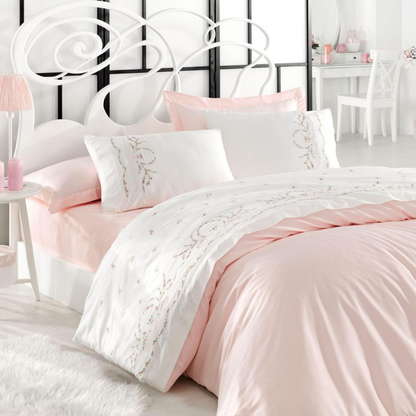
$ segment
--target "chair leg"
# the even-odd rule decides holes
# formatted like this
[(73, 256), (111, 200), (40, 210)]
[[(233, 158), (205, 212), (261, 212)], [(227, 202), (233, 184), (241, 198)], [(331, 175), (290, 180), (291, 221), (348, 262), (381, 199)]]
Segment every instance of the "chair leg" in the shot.
[(385, 109), (381, 109), (381, 125), (383, 137), (387, 137), (386, 121), (386, 117), (387, 115)]
[(397, 126), (397, 106), (393, 106), (393, 107), (391, 110), (391, 122), (392, 136), (392, 140), (393, 142), (397, 142), (397, 133), (398, 135)]
[(364, 123), (363, 138), (363, 139), (367, 140), (367, 119), (366, 114), (367, 116), (367, 110), (363, 110), (365, 111)]
[(373, 109), (371, 108), (367, 108), (366, 117), (367, 121), (368, 141), (369, 146), (372, 146), (374, 142), (373, 133)]
[(337, 142), (340, 142), (342, 137), (342, 104), (339, 100), (338, 102), (338, 106), (337, 123), (337, 134), (336, 138)]

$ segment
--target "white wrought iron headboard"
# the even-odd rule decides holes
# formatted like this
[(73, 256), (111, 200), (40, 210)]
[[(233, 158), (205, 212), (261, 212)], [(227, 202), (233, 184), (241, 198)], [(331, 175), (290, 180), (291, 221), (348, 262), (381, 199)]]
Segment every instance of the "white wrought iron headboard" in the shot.
[[(32, 82), (53, 87), (67, 85), (93, 75), (135, 48), (150, 47), (157, 51), (158, 57), (157, 63), (148, 72), (130, 77), (110, 84), (98, 92), (89, 105), (83, 124), (69, 120), (54, 120), (35, 127), (35, 110), (21, 114), (15, 155), (24, 160), (25, 172), (29, 173), (59, 162), (88, 154), (83, 139), (85, 134), (106, 135), (144, 134), (148, 133), (173, 131), (172, 124), (159, 122), (154, 116), (163, 101), (162, 93), (174, 79), (176, 91), (181, 91), (180, 70), (196, 57), (212, 49), (222, 46), (239, 46), (255, 52), (259, 55), (253, 62), (242, 69), (238, 76), (231, 96), (236, 96), (239, 92), (241, 84), (247, 72), (262, 60), (266, 61), (269, 69), (268, 74), (261, 88), (260, 94), (264, 93), (274, 77), (275, 67), (267, 53), (270, 43), (269, 37), (262, 27), (249, 19), (241, 18), (225, 19), (216, 23), (203, 14), (184, 9), (169, 9), (158, 12), (145, 19), (124, 7), (100, 1), (76, 1), (53, 7), (39, 14), (23, 24), (16, 33), (12, 46), (12, 59), (15, 72), (25, 74)], [(104, 100), (108, 94), (121, 86), (151, 77), (162, 68), (169, 55), (174, 69), (168, 75), (155, 102), (145, 116), (133, 125), (122, 125), (115, 122), (107, 115), (104, 106)], [(203, 34), (203, 46), (194, 51), (182, 61), (178, 63), (170, 43), (152, 23), (160, 16), (179, 12), (195, 15), (207, 23), (207, 28)], [(41, 76), (29, 67), (28, 56), (36, 42), (49, 31), (60, 26), (75, 22), (91, 23), (112, 33), (112, 38), (105, 46), (96, 32), (82, 31), (67, 34), (57, 43), (53, 52), (53, 59), (60, 72), (52, 77)], [(265, 45), (262, 50), (250, 44), (238, 41), (216, 41), (215, 36), (217, 27), (236, 21), (253, 24), (265, 35)], [(86, 8), (104, 9), (119, 13), (132, 21), (131, 26), (121, 31), (97, 18), (85, 16)], [(125, 40), (133, 33), (141, 29), (144, 25), (158, 35), (159, 40), (145, 40), (124, 46)], [(72, 55), (79, 60), (75, 66), (69, 68), (59, 60), (59, 51), (66, 42), (72, 42)], [(57, 17), (63, 13), (72, 13), (78, 9), (83, 11), (84, 15), (77, 17)], [(111, 49), (111, 55), (102, 62), (89, 67), (97, 58)], [(85, 42), (76, 38), (88, 37), (93, 45), (89, 50)]]

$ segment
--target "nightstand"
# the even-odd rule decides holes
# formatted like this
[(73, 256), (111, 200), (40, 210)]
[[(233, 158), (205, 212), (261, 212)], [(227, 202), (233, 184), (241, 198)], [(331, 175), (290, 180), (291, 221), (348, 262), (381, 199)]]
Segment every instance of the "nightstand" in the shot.
[(17, 191), (10, 191), (5, 187), (5, 191), (0, 193), (0, 204), (6, 204), (17, 203), (18, 205), (21, 222), (22, 231), (26, 252), (28, 266), (30, 277), (29, 279), (15, 279), (15, 284), (31, 283), (37, 301), (40, 301), (40, 296), (37, 278), (37, 276), (34, 255), (29, 223), (26, 202), (26, 198), (34, 196), (38, 194), (42, 191), (43, 187), (38, 184), (30, 182), (24, 182), (23, 190)]

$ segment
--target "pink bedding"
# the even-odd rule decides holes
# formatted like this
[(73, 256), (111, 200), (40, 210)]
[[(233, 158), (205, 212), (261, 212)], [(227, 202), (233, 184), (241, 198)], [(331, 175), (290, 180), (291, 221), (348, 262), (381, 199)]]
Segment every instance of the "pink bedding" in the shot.
[(145, 209), (110, 215), (102, 213), (100, 201), (64, 209), (53, 215), (48, 210), (48, 204), (35, 198), (30, 198), (27, 203), (33, 243), (35, 247), (82, 268), (94, 272), (98, 269), (102, 259), (123, 228), (141, 213), (145, 211)]
[[(286, 220), (270, 229), (244, 237), (237, 246), (218, 262), (177, 365), (180, 369), (194, 347), (199, 348), (187, 371), (187, 375), (219, 397), (218, 416), (307, 416), (404, 416), (416, 414), (416, 220), (404, 221), (416, 217), (416, 202), (402, 204), (394, 202), (379, 206), (364, 206), (352, 210), (326, 211), (303, 218)], [(171, 382), (180, 374), (173, 372)]]
[(274, 175), (227, 183), (174, 198), (144, 213), (129, 224), (114, 243), (101, 264), (86, 302), (86, 308), (75, 338), (148, 384), (166, 392), (183, 372), (218, 396), (218, 416), (416, 416), (416, 171), (378, 168), (341, 169)]

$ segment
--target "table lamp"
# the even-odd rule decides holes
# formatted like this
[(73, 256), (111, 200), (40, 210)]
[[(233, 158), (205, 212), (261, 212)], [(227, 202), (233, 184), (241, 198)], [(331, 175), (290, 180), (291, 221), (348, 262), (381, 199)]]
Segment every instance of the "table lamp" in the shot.
[(12, 125), (15, 112), (31, 110), (33, 106), (33, 102), (27, 78), (22, 74), (0, 74), (0, 112), (5, 112), (8, 119), (8, 155), (9, 161), (13, 156)]

